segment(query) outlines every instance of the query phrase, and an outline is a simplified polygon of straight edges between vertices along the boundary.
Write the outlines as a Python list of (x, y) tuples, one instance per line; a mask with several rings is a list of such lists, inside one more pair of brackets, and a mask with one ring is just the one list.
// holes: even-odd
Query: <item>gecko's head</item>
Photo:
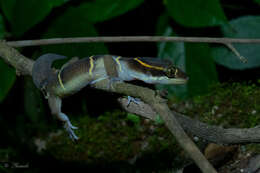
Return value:
[(156, 84), (175, 84), (173, 85), (180, 84), (185, 84), (188, 80), (188, 78), (186, 74), (182, 70), (175, 66), (169, 61), (156, 58), (134, 58), (130, 66), (135, 71), (136, 71), (137, 76), (139, 73), (139, 79), (144, 81), (144, 82)]
[(163, 73), (161, 78), (159, 79), (161, 79), (161, 83), (164, 84), (185, 84), (188, 80), (188, 76), (180, 69), (179, 68), (172, 65), (171, 65), (167, 67), (163, 67)]

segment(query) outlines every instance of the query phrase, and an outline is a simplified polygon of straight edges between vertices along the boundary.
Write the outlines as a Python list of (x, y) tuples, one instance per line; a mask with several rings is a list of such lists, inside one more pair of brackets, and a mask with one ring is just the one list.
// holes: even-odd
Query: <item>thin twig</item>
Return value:
[(10, 41), (7, 42), (8, 45), (14, 47), (38, 46), (41, 45), (62, 44), (72, 43), (101, 42), (182, 42), (213, 43), (219, 43), (223, 44), (232, 43), (260, 43), (260, 39), (256, 39), (236, 38), (221, 38), (199, 37), (176, 37), (156, 36), (109, 36), (105, 37), (85, 37), (63, 38), (56, 38), (46, 39), (32, 40)]
[(223, 45), (225, 45), (239, 58), (243, 63), (247, 63), (247, 59), (241, 55), (240, 54), (231, 43), (226, 43)]
[(10, 41), (7, 42), (7, 45), (14, 47), (39, 46), (42, 45), (63, 44), (74, 43), (80, 43), (107, 42), (182, 42), (203, 43), (214, 43), (223, 44), (227, 46), (243, 63), (247, 63), (247, 59), (239, 54), (239, 52), (230, 44), (233, 43), (260, 43), (260, 39), (256, 39), (234, 38), (221, 38), (199, 37), (177, 37), (155, 36), (111, 36), (109, 37), (85, 37), (63, 38), (54, 38), (46, 39), (32, 40)]

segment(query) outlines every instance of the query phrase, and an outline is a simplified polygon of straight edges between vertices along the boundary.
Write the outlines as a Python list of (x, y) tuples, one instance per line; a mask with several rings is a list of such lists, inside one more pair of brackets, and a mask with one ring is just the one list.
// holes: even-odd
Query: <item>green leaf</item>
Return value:
[[(217, 81), (217, 75), (214, 62), (210, 55), (209, 47), (208, 44), (201, 44), (181, 43), (165, 42), (163, 43), (159, 43), (158, 46), (159, 50), (158, 55), (160, 58), (164, 58), (172, 60), (175, 65), (185, 71), (189, 77), (188, 83), (184, 85), (158, 85), (157, 87), (160, 89), (167, 89), (170, 96), (175, 95), (181, 99), (201, 94), (206, 93), (211, 85)], [(163, 36), (173, 36), (175, 35), (171, 27), (167, 26), (165, 30)]]
[[(217, 63), (232, 69), (246, 69), (250, 68), (259, 67), (260, 65), (260, 45), (258, 44), (233, 44), (233, 45), (241, 55), (245, 57), (248, 61), (247, 63), (242, 63), (234, 53), (224, 46), (220, 46), (213, 48), (212, 49), (212, 55)], [(229, 26), (224, 25), (221, 27), (223, 34), (226, 37), (243, 38), (260, 38), (260, 16), (245, 16), (233, 20), (231, 21)], [(232, 29), (230, 29), (230, 26), (231, 26)]]
[(253, 0), (257, 3), (260, 4), (260, 0)]
[(11, 25), (11, 27), (13, 34), (17, 36), (21, 36), (22, 34), (41, 21), (51, 12), (52, 8), (61, 5), (69, 0), (24, 0), (26, 1), (18, 0), (0, 0), (1, 7), (6, 17)]
[(185, 43), (186, 69), (187, 74), (190, 78), (188, 84), (189, 96), (193, 96), (206, 93), (211, 85), (217, 82), (218, 81), (217, 74), (214, 61), (212, 56), (210, 54), (210, 49), (208, 44), (202, 43), (197, 44), (191, 43)]
[(177, 22), (187, 27), (198, 27), (213, 26), (225, 23), (227, 22), (227, 20), (223, 11), (220, 4), (219, 0), (168, 0), (164, 0), (164, 2), (167, 8), (169, 15)]
[(0, 39), (3, 39), (6, 33), (5, 25), (3, 19), (2, 15), (0, 13)]
[(15, 70), (7, 65), (1, 58), (0, 61), (0, 80), (1, 78), (0, 85), (0, 102), (4, 101), (3, 100), (7, 95), (9, 91), (13, 85), (15, 81), (16, 77)]
[(85, 12), (85, 16), (87, 16), (89, 21), (94, 22), (101, 22), (107, 20), (125, 13), (137, 7), (142, 3), (145, 1), (143, 0), (100, 0), (97, 0), (93, 1), (87, 2), (81, 5), (81, 6), (77, 9)]
[[(44, 38), (60, 37), (64, 38), (65, 37), (79, 37), (96, 36), (98, 35), (93, 24), (89, 22), (88, 23), (87, 17), (84, 10), (78, 10), (78, 8), (70, 8), (66, 11), (65, 11), (63, 15), (55, 19), (49, 27), (48, 31), (44, 34)], [(42, 46), (44, 54), (45, 53), (50, 53), (48, 52), (56, 53), (72, 57), (74, 56), (83, 57), (96, 54), (106, 54), (108, 51), (104, 44), (105, 43), (82, 43), (80, 44), (72, 44), (56, 45)], [(77, 20), (77, 22), (73, 21)], [(72, 23), (74, 24), (69, 24)]]

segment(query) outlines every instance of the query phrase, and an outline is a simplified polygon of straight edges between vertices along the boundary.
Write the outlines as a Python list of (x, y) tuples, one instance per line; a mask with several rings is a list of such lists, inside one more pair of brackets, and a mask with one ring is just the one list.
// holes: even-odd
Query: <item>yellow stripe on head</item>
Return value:
[(122, 71), (121, 65), (119, 60), (121, 57), (122, 56), (118, 56), (115, 60), (119, 67), (119, 70)]
[(89, 56), (90, 62), (89, 74), (92, 76), (92, 72), (94, 67), (94, 63), (93, 56), (91, 56), (90, 58)]
[(60, 74), (62, 70), (63, 69), (59, 70), (58, 75), (58, 79), (59, 83), (63, 89), (64, 90), (66, 90), (63, 84)]
[(159, 70), (164, 70), (164, 68), (163, 67), (148, 65), (150, 64), (145, 63), (139, 59), (138, 58), (134, 58), (134, 60), (135, 60), (143, 66), (145, 66), (145, 67)]

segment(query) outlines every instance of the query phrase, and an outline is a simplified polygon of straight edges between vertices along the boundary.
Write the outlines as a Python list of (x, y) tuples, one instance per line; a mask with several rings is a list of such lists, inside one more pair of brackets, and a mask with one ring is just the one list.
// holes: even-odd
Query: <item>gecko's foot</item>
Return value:
[(139, 105), (140, 103), (140, 99), (138, 98), (134, 98), (130, 96), (128, 96), (128, 100), (127, 105), (128, 107), (131, 102), (135, 103)]
[(64, 127), (67, 132), (68, 133), (70, 138), (71, 138), (71, 140), (75, 141), (79, 139), (75, 134), (73, 130), (75, 129), (79, 129), (78, 128), (72, 125), (68, 117), (63, 113), (61, 113), (60, 116), (61, 117), (63, 122), (64, 122)]
[(65, 122), (64, 127), (67, 132), (68, 133), (70, 138), (71, 138), (71, 140), (75, 141), (79, 139), (75, 134), (73, 130), (73, 129), (77, 129), (78, 128), (74, 126), (69, 122)]

